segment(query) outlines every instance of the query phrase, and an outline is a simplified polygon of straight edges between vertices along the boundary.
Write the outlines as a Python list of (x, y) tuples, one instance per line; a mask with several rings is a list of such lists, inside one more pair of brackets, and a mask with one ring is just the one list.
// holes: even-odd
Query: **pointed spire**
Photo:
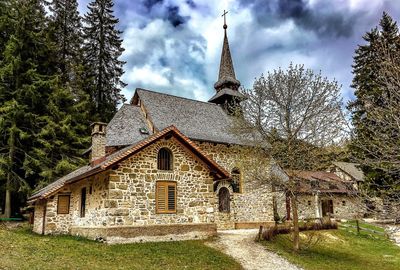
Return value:
[(241, 82), (237, 80), (235, 75), (233, 63), (230, 51), (227, 33), (226, 15), (228, 12), (224, 10), (223, 16), (224, 18), (224, 23), (223, 27), (224, 31), (224, 38), (222, 51), (221, 56), (219, 74), (218, 81), (214, 84), (214, 88), (218, 91), (224, 88), (228, 88), (234, 90), (238, 90)]

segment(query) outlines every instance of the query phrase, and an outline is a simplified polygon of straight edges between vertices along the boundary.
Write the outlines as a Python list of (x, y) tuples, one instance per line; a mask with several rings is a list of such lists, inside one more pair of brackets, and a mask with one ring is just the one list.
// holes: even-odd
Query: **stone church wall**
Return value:
[[(105, 226), (107, 219), (107, 210), (104, 206), (108, 195), (108, 177), (106, 172), (93, 177), (71, 184), (53, 196), (49, 197), (46, 202), (45, 234), (66, 234), (70, 232), (71, 226)], [(43, 225), (44, 202), (35, 205), (35, 214), (33, 231), (37, 233), (42, 233)], [(58, 195), (70, 195), (70, 206), (68, 214), (61, 214), (57, 213)], [(81, 190), (85, 187), (86, 189), (86, 206), (85, 217), (81, 217), (80, 211), (81, 201)]]
[(33, 232), (40, 234), (42, 233), (43, 223), (44, 205), (45, 205), (44, 202), (37, 202), (34, 207), (34, 219), (33, 228)]
[[(253, 223), (255, 228), (259, 223), (274, 222), (273, 211), (273, 195), (271, 183), (269, 176), (269, 167), (266, 167), (263, 173), (266, 177), (262, 180), (253, 178), (251, 173), (245, 167), (250, 163), (243, 160), (250, 158), (251, 151), (241, 150), (236, 146), (229, 146), (224, 144), (220, 144), (205, 142), (196, 142), (203, 151), (229, 172), (236, 168), (240, 169), (241, 175), (241, 192), (231, 194), (231, 212), (230, 218), (235, 227), (241, 227), (242, 222), (244, 227), (249, 227)], [(232, 224), (227, 226), (227, 216), (224, 214), (220, 216), (221, 222), (220, 229), (232, 228)], [(218, 211), (218, 200), (217, 196), (218, 192), (216, 192), (216, 208)]]
[[(150, 146), (119, 164), (119, 168), (110, 173), (109, 192), (109, 198), (107, 202), (108, 214), (107, 226), (136, 226), (170, 224), (214, 223), (214, 210), (215, 200), (213, 190), (213, 180), (207, 167), (185, 148), (172, 137), (168, 140), (161, 140)], [(157, 214), (155, 194), (157, 181), (173, 181), (177, 183), (177, 212), (174, 214)], [(169, 171), (157, 170), (157, 156), (158, 152), (162, 147), (166, 147), (171, 150), (173, 157), (173, 170)]]

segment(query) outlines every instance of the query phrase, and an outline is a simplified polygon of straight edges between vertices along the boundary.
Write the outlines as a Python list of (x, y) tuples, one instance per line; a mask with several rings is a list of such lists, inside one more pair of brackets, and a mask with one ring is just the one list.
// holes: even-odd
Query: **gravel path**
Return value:
[(255, 242), (255, 240), (258, 230), (227, 230), (227, 231), (218, 231), (218, 239), (212, 242), (208, 242), (207, 244), (212, 247), (222, 251), (231, 256), (242, 264), (244, 269), (254, 270), (258, 269), (267, 270), (298, 270), (302, 269), (290, 263), (285, 259), (272, 252), (268, 251), (261, 245)]

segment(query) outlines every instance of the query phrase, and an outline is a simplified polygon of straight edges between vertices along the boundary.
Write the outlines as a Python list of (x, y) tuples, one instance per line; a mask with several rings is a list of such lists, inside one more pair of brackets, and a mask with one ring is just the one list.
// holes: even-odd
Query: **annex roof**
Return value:
[(312, 193), (317, 191), (321, 193), (343, 193), (345, 194), (356, 193), (356, 190), (352, 187), (351, 182), (345, 181), (335, 174), (333, 173), (322, 171), (294, 171), (293, 173), (298, 180), (300, 180), (298, 183), (298, 187), (297, 191), (300, 193)]
[(86, 165), (74, 171), (67, 175), (60, 178), (32, 195), (27, 201), (30, 202), (45, 198), (57, 191), (66, 185), (80, 180), (108, 169), (155, 142), (156, 141), (170, 134), (197, 156), (200, 160), (208, 166), (213, 173), (215, 179), (230, 179), (230, 174), (217, 163), (206, 155), (197, 145), (184, 135), (174, 126), (170, 126), (156, 133), (137, 143), (126, 147), (116, 152), (111, 155), (107, 156), (105, 160), (97, 165), (93, 166)]
[(333, 162), (333, 166), (334, 165), (352, 177), (357, 181), (364, 181), (364, 174), (361, 169), (358, 168), (359, 164), (355, 163), (343, 162)]

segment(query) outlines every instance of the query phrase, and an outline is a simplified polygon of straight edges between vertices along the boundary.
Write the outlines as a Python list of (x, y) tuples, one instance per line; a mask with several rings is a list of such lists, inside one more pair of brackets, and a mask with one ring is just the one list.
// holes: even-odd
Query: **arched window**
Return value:
[(172, 154), (170, 150), (166, 148), (161, 148), (158, 153), (157, 166), (158, 169), (161, 170), (172, 170)]
[(218, 194), (219, 202), (219, 212), (224, 212), (229, 213), (230, 211), (230, 196), (228, 188), (224, 187), (221, 187)]
[(241, 177), (240, 170), (238, 168), (234, 168), (231, 173), (232, 179), (232, 184), (233, 192), (236, 193), (240, 193), (242, 191), (241, 182)]

